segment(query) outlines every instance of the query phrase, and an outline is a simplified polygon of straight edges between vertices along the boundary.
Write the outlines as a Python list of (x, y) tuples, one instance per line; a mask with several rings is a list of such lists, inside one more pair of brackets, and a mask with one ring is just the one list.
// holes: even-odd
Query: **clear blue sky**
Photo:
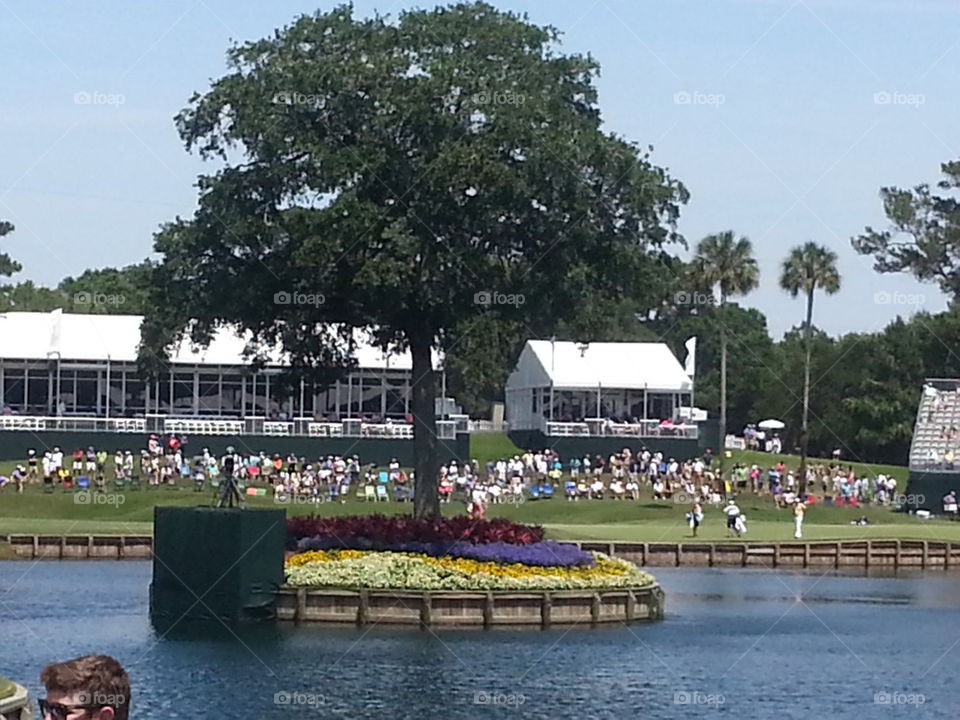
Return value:
[[(766, 313), (776, 336), (800, 321), (803, 306), (777, 289), (778, 266), (790, 247), (809, 239), (831, 246), (839, 254), (844, 290), (816, 303), (816, 323), (830, 333), (878, 329), (898, 314), (909, 315), (919, 306), (937, 312), (945, 307), (937, 289), (902, 276), (878, 276), (848, 241), (866, 225), (883, 226), (879, 187), (937, 181), (940, 162), (958, 158), (960, 2), (951, 0), (499, 0), (497, 7), (528, 12), (533, 21), (562, 29), (566, 51), (592, 53), (601, 64), (600, 97), (606, 127), (630, 139), (655, 146), (654, 160), (686, 183), (693, 196), (681, 219), (681, 230), (692, 243), (707, 233), (730, 228), (752, 239), (761, 266), (761, 288), (745, 301)], [(194, 178), (204, 166), (183, 150), (171, 119), (194, 93), (225, 72), (224, 51), (231, 41), (261, 38), (301, 13), (334, 6), (293, 0), (171, 0), (149, 3), (124, 1), (0, 0), (0, 93), (0, 216), (18, 226), (3, 248), (25, 265), (19, 277), (50, 285), (90, 267), (136, 263), (151, 251), (153, 233), (163, 221), (191, 213), (195, 204)], [(412, 3), (360, 0), (356, 11), (394, 13)]]

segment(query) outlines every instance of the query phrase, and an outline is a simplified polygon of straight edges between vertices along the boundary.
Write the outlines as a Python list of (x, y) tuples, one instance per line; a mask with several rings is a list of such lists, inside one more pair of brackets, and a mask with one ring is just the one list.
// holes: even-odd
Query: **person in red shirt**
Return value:
[(84, 450), (82, 448), (78, 448), (73, 453), (72, 469), (74, 476), (79, 476), (83, 470), (83, 460), (85, 456)]

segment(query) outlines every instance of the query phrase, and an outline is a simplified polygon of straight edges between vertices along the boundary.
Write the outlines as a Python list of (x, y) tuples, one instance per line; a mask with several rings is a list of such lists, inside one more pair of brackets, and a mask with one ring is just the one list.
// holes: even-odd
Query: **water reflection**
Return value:
[(918, 718), (955, 718), (958, 708), (953, 680), (960, 639), (960, 576), (938, 572), (864, 576), (863, 572), (664, 568), (655, 570), (667, 593), (665, 622), (632, 626), (518, 631), (422, 631), (403, 629), (180, 622), (153, 627), (147, 616), (148, 563), (46, 562), (37, 564), (0, 563), (0, 672), (27, 684), (36, 693), (39, 670), (46, 662), (96, 651), (115, 655), (129, 670), (134, 682), (134, 717), (138, 720), (194, 717), (276, 719), (294, 717), (487, 718), (705, 718), (730, 713), (753, 719), (886, 717), (892, 713)]

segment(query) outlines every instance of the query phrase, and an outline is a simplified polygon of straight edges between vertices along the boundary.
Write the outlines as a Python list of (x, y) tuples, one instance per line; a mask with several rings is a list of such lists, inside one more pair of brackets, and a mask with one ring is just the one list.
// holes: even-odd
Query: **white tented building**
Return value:
[(540, 430), (549, 434), (606, 434), (612, 425), (624, 426), (643, 427), (657, 428), (664, 421), (680, 421), (682, 408), (692, 407), (693, 381), (666, 344), (651, 342), (576, 343), (572, 342), (529, 340), (525, 345), (514, 369), (507, 381), (505, 393), (507, 420), (512, 430)]
[(6, 414), (106, 418), (142, 417), (153, 415), (228, 418), (260, 417), (289, 419), (302, 418), (339, 420), (352, 417), (404, 420), (410, 412), (411, 360), (409, 352), (389, 356), (358, 337), (357, 367), (340, 380), (324, 387), (302, 384), (293, 390), (281, 391), (276, 380), (283, 369), (283, 359), (277, 355), (260, 372), (252, 369), (243, 356), (246, 340), (225, 329), (218, 332), (209, 347), (198, 350), (185, 341), (173, 352), (166, 372), (148, 382), (136, 371), (141, 315), (69, 314), (56, 311), (51, 313), (17, 312), (0, 313), (0, 405)]

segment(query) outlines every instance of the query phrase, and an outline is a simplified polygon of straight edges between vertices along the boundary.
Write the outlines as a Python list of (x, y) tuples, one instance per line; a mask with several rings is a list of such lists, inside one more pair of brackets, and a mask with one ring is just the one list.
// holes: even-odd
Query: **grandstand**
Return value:
[[(154, 416), (205, 418), (225, 432), (233, 432), (225, 421), (241, 422), (248, 418), (279, 420), (338, 421), (352, 417), (367, 420), (405, 422), (409, 417), (412, 360), (408, 352), (388, 354), (371, 344), (360, 331), (355, 332), (357, 366), (336, 382), (326, 386), (301, 383), (298, 388), (282, 390), (278, 381), (286, 362), (280, 352), (271, 352), (265, 367), (253, 368), (246, 355), (248, 338), (221, 327), (207, 348), (195, 348), (185, 341), (172, 350), (167, 371), (149, 380), (141, 377), (137, 365), (141, 315), (71, 314), (55, 311), (51, 313), (17, 312), (0, 313), (0, 405), (6, 414), (45, 418), (36, 422), (49, 426), (50, 418), (146, 418)], [(435, 354), (435, 367), (441, 362)]]
[(949, 472), (954, 470), (960, 454), (960, 380), (929, 379), (925, 382), (920, 401), (909, 458), (909, 468), (931, 472)]
[(920, 399), (909, 457), (910, 472), (907, 493), (907, 504), (910, 509), (922, 509), (937, 513), (943, 512), (942, 498), (951, 490), (960, 490), (960, 379), (927, 379), (924, 384)]
[[(356, 453), (370, 461), (384, 464), (395, 457), (408, 464), (412, 462), (413, 430), (411, 411), (412, 360), (408, 352), (388, 354), (370, 343), (361, 330), (354, 333), (356, 366), (330, 385), (301, 384), (284, 390), (279, 381), (286, 363), (283, 354), (271, 351), (264, 367), (253, 367), (245, 352), (249, 338), (222, 327), (207, 348), (196, 348), (184, 340), (172, 349), (166, 371), (150, 379), (141, 376), (137, 364), (141, 319), (140, 315), (70, 314), (58, 310), (51, 313), (9, 312), (0, 315), (0, 459), (22, 459), (30, 449), (95, 447), (126, 448), (142, 446), (148, 433), (204, 438), (197, 443), (221, 453), (228, 445), (302, 455)], [(449, 398), (438, 398), (437, 437), (446, 452), (461, 459), (467, 458), (470, 421)], [(440, 356), (434, 353), (434, 367), (440, 366)]]

